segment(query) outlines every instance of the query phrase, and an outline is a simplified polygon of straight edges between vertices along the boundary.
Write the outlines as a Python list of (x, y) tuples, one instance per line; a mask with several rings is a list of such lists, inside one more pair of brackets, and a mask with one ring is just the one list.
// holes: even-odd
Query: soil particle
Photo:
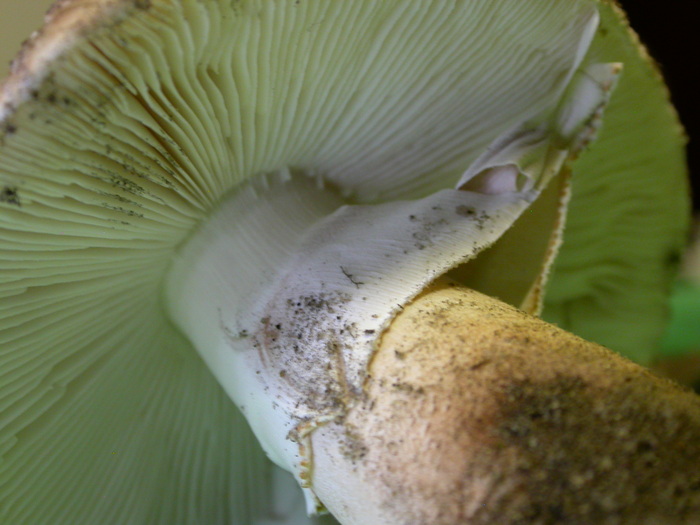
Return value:
[(14, 205), (21, 208), (21, 203), (17, 186), (4, 186), (0, 191), (0, 203), (4, 203)]
[(284, 371), (277, 374), (284, 388), (293, 390), (292, 397), (300, 400), (298, 407), (304, 407), (303, 413), (311, 414), (343, 414), (350, 401), (361, 396), (361, 388), (348, 378), (346, 359), (361, 332), (354, 322), (346, 321), (343, 314), (351, 297), (341, 293), (320, 293), (287, 300), (285, 307), (260, 319), (261, 329), (254, 337), (254, 345), (269, 369)]

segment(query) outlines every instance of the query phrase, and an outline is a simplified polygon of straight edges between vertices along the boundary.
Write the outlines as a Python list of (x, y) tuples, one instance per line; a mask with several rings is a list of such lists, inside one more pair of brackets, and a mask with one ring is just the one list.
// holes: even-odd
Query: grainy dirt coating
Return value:
[[(516, 524), (700, 524), (700, 398), (601, 348), (476, 293), (448, 288), (424, 296), (399, 316), (384, 337), (367, 385), (368, 399), (362, 410), (355, 411), (347, 418), (348, 442), (356, 442), (363, 452), (350, 458), (367, 479), (379, 479), (384, 507), (406, 518), (395, 525)], [(438, 506), (425, 504), (426, 500), (441, 502)]]
[[(347, 380), (344, 357), (349, 348), (358, 337), (357, 328), (354, 323), (345, 321), (343, 314), (350, 299), (342, 293), (320, 293), (287, 301), (282, 315), (265, 317), (260, 320), (261, 330), (253, 339), (253, 346), (260, 354), (262, 363), (270, 369), (279, 371), (280, 382), (291, 388), (291, 396), (314, 414), (344, 413), (346, 405), (359, 394)], [(321, 319), (334, 319), (333, 323), (321, 323)], [(319, 345), (304, 344), (315, 340)]]

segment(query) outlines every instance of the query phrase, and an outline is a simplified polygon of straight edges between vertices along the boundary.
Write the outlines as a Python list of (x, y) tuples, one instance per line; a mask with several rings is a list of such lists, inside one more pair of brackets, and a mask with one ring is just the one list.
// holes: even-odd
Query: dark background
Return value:
[(700, 0), (670, 0), (666, 2), (641, 0), (619, 0), (628, 15), (632, 26), (637, 32), (653, 57), (659, 64), (671, 91), (673, 101), (689, 136), (688, 155), (695, 210), (700, 212), (700, 25)]

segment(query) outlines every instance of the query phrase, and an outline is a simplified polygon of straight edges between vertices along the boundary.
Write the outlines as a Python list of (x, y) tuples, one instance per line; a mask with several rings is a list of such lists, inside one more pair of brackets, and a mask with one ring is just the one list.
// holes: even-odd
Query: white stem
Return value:
[[(241, 408), (270, 458), (282, 467), (295, 473), (303, 487), (308, 488), (311, 465), (310, 435), (316, 428), (337, 418), (361, 398), (368, 365), (380, 334), (399, 310), (437, 276), (468, 259), (499, 238), (537, 194), (532, 192), (491, 195), (447, 189), (419, 201), (395, 202), (370, 206), (343, 206), (339, 196), (304, 176), (292, 177), (285, 173), (259, 180), (229, 198), (180, 251), (169, 274), (166, 289), (171, 318), (189, 338), (231, 398)], [(315, 509), (315, 498), (307, 491), (311, 511)]]

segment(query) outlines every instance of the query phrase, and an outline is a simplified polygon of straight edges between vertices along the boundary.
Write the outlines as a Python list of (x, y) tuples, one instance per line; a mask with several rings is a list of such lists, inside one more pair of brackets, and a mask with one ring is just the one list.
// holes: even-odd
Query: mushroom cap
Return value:
[[(594, 2), (497, 0), (487, 3), (256, 1), (62, 0), (48, 13), (46, 26), (26, 44), (0, 94), (0, 266), (0, 515), (7, 523), (250, 523), (270, 508), (271, 471), (246, 424), (164, 312), (160, 289), (174, 250), (204, 221), (219, 201), (249, 177), (288, 166), (323, 175), (355, 203), (418, 198), (454, 184), (477, 155), (500, 134), (548, 107), (580, 44), (570, 33), (585, 32)], [(680, 131), (659, 78), (611, 4), (598, 4), (604, 23), (590, 53), (629, 62), (644, 89), (624, 84), (612, 101), (612, 130), (574, 164), (574, 191), (568, 236), (552, 281), (546, 313), (582, 334), (597, 324), (586, 308), (592, 294), (618, 317), (629, 293), (658, 306), (667, 275), (656, 270), (680, 244), (679, 210), (685, 206)], [(587, 271), (587, 280), (576, 276), (601, 251), (601, 240), (589, 234), (590, 202), (602, 199), (605, 211), (632, 191), (647, 213), (623, 216), (654, 223), (657, 232), (640, 256), (628, 247), (603, 258), (603, 272)], [(672, 130), (656, 156), (649, 154), (649, 118), (657, 129)], [(607, 275), (622, 263), (635, 269), (625, 286)], [(627, 90), (631, 90), (642, 117), (630, 126)], [(634, 225), (620, 225), (618, 230), (634, 238)]]

